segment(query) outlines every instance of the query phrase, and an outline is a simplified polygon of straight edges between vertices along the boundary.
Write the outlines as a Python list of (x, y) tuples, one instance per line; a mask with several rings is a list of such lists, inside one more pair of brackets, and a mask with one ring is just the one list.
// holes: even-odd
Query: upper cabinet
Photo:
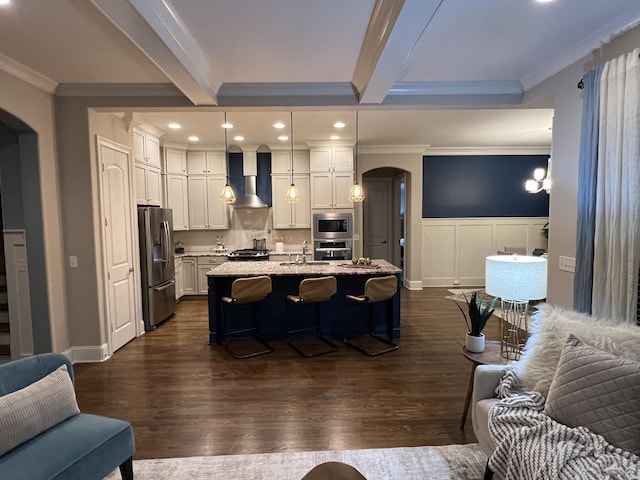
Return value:
[[(271, 152), (271, 174), (291, 174), (291, 152), (289, 151), (276, 150)], [(310, 152), (305, 150), (296, 150), (294, 153), (294, 160), (293, 165), (294, 173), (297, 174), (308, 173), (310, 169)]]
[(298, 188), (300, 196), (300, 202), (292, 204), (288, 203), (284, 200), (287, 191), (291, 183), (291, 176), (283, 174), (272, 175), (273, 209), (273, 227), (277, 229), (298, 229), (311, 227), (309, 175), (305, 174), (300, 175), (294, 174), (294, 182)]
[(190, 175), (206, 175), (213, 174), (226, 175), (226, 169), (225, 156), (224, 152), (210, 151), (189, 151), (187, 154), (187, 173)]
[(311, 209), (354, 208), (348, 198), (353, 180), (353, 149), (349, 147), (315, 147), (310, 150), (310, 185)]
[(133, 128), (134, 175), (135, 196), (137, 205), (145, 205), (162, 206), (162, 187), (160, 153), (160, 148), (159, 141), (157, 137), (139, 128)]
[(173, 148), (164, 148), (164, 173), (171, 174), (187, 174), (187, 161), (186, 152), (187, 151)]

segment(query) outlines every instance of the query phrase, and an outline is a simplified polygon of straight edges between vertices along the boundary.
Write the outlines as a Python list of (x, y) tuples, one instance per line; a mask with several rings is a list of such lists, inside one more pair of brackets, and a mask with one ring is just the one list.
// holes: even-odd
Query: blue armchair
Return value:
[[(4, 447), (5, 453), (0, 455), (0, 477), (4, 480), (60, 480), (93, 479), (100, 480), (119, 467), (123, 480), (133, 480), (132, 457), (135, 451), (133, 431), (131, 424), (120, 420), (89, 414), (79, 413), (72, 385), (66, 377), (65, 369), (73, 382), (73, 368), (67, 357), (61, 354), (47, 353), (21, 359), (0, 365), (0, 407), (2, 414), (0, 433), (0, 448)], [(63, 409), (60, 422), (55, 417)], [(58, 385), (69, 384), (66, 391)], [(29, 432), (36, 432), (35, 436), (29, 439)], [(10, 441), (23, 442), (14, 446)], [(33, 423), (30, 417), (38, 417)], [(65, 407), (56, 407), (63, 402)], [(47, 423), (56, 423), (49, 427)]]

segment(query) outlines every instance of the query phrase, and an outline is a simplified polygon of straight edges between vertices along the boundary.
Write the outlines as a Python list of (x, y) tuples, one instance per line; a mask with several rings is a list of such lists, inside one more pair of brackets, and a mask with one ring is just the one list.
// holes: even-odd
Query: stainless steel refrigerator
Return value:
[(175, 276), (172, 221), (172, 210), (158, 207), (138, 207), (138, 216), (142, 294), (143, 315), (145, 330), (154, 330), (158, 324), (170, 317), (175, 311)]

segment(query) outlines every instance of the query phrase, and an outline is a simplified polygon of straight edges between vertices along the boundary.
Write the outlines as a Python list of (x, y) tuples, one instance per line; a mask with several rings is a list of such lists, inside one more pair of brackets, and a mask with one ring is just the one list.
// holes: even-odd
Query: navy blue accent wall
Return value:
[(259, 197), (270, 206), (272, 206), (271, 173), (271, 152), (265, 152), (263, 153), (257, 153), (257, 179), (256, 192)]
[(539, 167), (547, 168), (548, 155), (485, 155), (481, 156), (423, 156), (423, 195), (422, 218), (494, 217), (546, 217), (549, 212), (549, 197), (546, 193), (530, 194), (524, 189), (525, 181), (533, 176), (534, 169)]
[(229, 167), (228, 165), (229, 182), (237, 197), (243, 196), (245, 192), (245, 186), (243, 172), (243, 165), (242, 161), (243, 157), (242, 153), (237, 153), (229, 153)]

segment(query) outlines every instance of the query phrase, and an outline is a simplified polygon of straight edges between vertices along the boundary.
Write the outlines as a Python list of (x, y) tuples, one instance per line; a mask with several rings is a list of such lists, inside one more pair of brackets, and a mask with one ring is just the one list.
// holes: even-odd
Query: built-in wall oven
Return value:
[(313, 220), (314, 248), (314, 260), (350, 260), (352, 256), (353, 218), (352, 213), (346, 213), (329, 212), (325, 213), (313, 213)]
[(352, 256), (352, 240), (324, 240), (314, 239), (314, 260), (351, 260)]

